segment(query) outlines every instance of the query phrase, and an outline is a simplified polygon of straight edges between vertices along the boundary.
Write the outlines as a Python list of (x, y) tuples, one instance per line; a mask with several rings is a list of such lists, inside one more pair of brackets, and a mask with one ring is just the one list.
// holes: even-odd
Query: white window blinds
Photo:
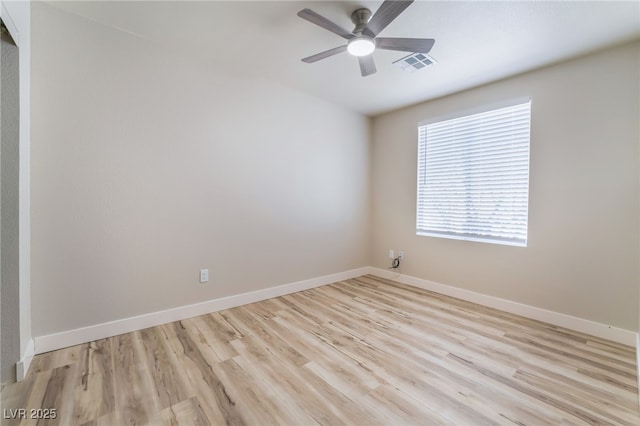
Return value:
[(530, 99), (523, 103), (480, 113), (419, 126), (417, 210), (417, 234), (431, 236), (524, 246), (527, 240), (530, 125)]

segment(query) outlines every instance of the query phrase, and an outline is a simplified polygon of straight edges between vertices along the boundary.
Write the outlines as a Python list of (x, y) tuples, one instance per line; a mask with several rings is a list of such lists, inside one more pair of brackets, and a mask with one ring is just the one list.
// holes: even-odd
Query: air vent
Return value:
[(414, 72), (418, 70), (423, 69), (438, 62), (427, 54), (419, 53), (413, 53), (392, 63), (397, 66), (403, 70), (409, 72)]

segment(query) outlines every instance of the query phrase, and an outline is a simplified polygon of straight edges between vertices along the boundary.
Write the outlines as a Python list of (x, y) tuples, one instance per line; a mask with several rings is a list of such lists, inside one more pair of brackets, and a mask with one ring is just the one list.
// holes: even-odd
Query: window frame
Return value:
[[(523, 97), (503, 102), (491, 104), (445, 116), (435, 117), (418, 123), (417, 179), (416, 198), (416, 235), (458, 240), (472, 241), (512, 246), (527, 247), (529, 227), (529, 199), (531, 148), (531, 111), (532, 101), (531, 97)], [(515, 204), (525, 205), (514, 211), (520, 220), (520, 225), (515, 227), (518, 231), (513, 233), (514, 237), (500, 235), (501, 231), (496, 231), (497, 225), (509, 226), (509, 222), (498, 220), (490, 221), (485, 218), (481, 222), (482, 228), (478, 228), (474, 233), (466, 229), (462, 233), (453, 226), (444, 231), (445, 225), (436, 230), (433, 222), (429, 227), (427, 216), (434, 213), (433, 209), (429, 210), (429, 201), (425, 198), (428, 192), (426, 180), (429, 175), (427, 168), (429, 139), (428, 126), (459, 120), (469, 119), (473, 120), (474, 116), (483, 117), (499, 112), (504, 109), (515, 109), (522, 108), (526, 103), (526, 123), (520, 127), (527, 130), (526, 143), (519, 142), (515, 145), (519, 150), (520, 156), (526, 149), (526, 171), (520, 170), (517, 178), (513, 178), (504, 182), (514, 182), (525, 177), (525, 186), (514, 193), (510, 199)], [(466, 213), (459, 209), (463, 215), (458, 217), (464, 224), (463, 229), (476, 220), (470, 220), (469, 208), (475, 206), (472, 202), (465, 205)], [(456, 182), (459, 186), (462, 179), (474, 179), (473, 173), (468, 171), (479, 162), (471, 165), (467, 165), (461, 176)], [(501, 161), (500, 166), (503, 170), (510, 165), (514, 167), (515, 161)], [(465, 192), (459, 199), (470, 197), (469, 193), (476, 194), (473, 190)], [(492, 204), (499, 202), (500, 197), (491, 199)], [(502, 216), (507, 209), (495, 210)], [(479, 180), (479, 185), (486, 184), (487, 180)], [(449, 217), (455, 208), (449, 207)], [(446, 220), (441, 218), (439, 224), (443, 224)], [(505, 139), (512, 142), (519, 138)], [(435, 185), (431, 185), (431, 191), (434, 192)], [(474, 136), (471, 140), (478, 140), (478, 136)], [(447, 142), (453, 145), (461, 142)], [(505, 120), (504, 123), (513, 123)]]

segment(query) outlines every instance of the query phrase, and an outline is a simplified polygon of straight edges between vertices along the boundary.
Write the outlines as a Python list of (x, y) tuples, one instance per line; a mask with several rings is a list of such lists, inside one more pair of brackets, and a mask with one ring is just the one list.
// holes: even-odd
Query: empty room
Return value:
[(640, 3), (636, 1), (18, 1), (2, 1), (0, 114), (1, 418), (2, 425), (475, 425), (640, 425), (638, 378), (640, 334)]

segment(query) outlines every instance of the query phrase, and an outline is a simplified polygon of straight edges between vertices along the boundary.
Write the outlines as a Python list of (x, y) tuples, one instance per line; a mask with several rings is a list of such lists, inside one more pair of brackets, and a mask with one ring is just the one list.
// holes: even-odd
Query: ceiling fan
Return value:
[(372, 17), (369, 9), (361, 8), (354, 11), (350, 17), (355, 26), (354, 30), (350, 32), (324, 17), (309, 9), (303, 9), (296, 15), (323, 28), (347, 40), (347, 44), (301, 59), (306, 63), (312, 63), (340, 53), (346, 51), (358, 58), (362, 77), (376, 73), (376, 67), (372, 55), (376, 48), (380, 49), (427, 54), (435, 43), (435, 39), (402, 38), (385, 38), (376, 36), (382, 31), (411, 4), (414, 0), (385, 0)]

